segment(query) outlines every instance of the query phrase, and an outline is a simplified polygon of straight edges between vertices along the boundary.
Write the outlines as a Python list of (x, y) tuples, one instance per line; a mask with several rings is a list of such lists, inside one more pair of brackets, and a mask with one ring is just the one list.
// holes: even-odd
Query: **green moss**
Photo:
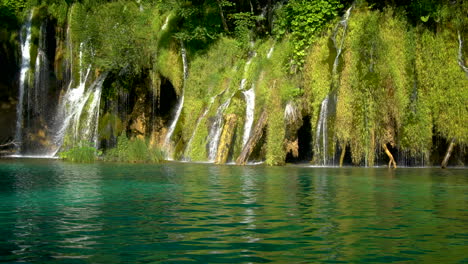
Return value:
[(273, 82), (272, 87), (272, 91), (270, 95), (270, 99), (268, 103), (267, 109), (268, 113), (267, 134), (266, 139), (266, 165), (283, 165), (285, 161), (286, 154), (284, 146), (285, 129), (284, 124), (283, 108), (281, 104), (281, 100), (278, 93), (278, 88)]
[(180, 51), (180, 47), (175, 42), (171, 42), (171, 44), (167, 47), (161, 47), (158, 54), (157, 61), (155, 68), (159, 71), (161, 75), (170, 80), (176, 91), (179, 96), (182, 94), (183, 82), (183, 69), (181, 56)]
[[(447, 139), (456, 138), (459, 143), (466, 144), (468, 141), (468, 110), (465, 105), (468, 100), (468, 79), (457, 63), (457, 37), (455, 32), (446, 29), (437, 34), (424, 30), (418, 42), (418, 51), (416, 61), (416, 67), (419, 84), (421, 92), (423, 106), (421, 107), (424, 111), (430, 108), (436, 133)], [(426, 109), (424, 102), (429, 104)], [(425, 119), (423, 123), (428, 123)]]
[(108, 112), (106, 113), (100, 117), (98, 129), (98, 134), (100, 139), (108, 140), (121, 134), (123, 130), (123, 123), (119, 117), (116, 115)]
[(330, 71), (329, 63), (330, 51), (328, 46), (329, 40), (328, 36), (323, 36), (315, 41), (311, 48), (306, 58), (303, 73), (304, 101), (306, 112), (311, 114), (312, 131), (315, 131), (320, 113), (321, 105), (322, 102), (329, 93), (332, 82), (331, 69)]

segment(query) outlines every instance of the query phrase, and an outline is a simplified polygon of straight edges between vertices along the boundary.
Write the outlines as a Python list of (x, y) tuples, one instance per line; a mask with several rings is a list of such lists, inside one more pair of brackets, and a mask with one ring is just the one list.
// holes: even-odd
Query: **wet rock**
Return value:
[(226, 117), (226, 121), (222, 132), (215, 161), (216, 164), (224, 164), (227, 162), (229, 151), (231, 147), (235, 132), (238, 118), (235, 114), (231, 114)]

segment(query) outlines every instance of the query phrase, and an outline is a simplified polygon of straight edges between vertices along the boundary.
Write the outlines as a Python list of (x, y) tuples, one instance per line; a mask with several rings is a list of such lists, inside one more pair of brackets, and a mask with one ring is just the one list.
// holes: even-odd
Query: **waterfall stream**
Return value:
[(21, 151), (23, 120), (24, 95), (27, 86), (27, 82), (29, 78), (28, 74), (30, 70), (30, 64), (31, 56), (30, 52), (31, 38), (31, 28), (32, 22), (33, 12), (31, 11), (27, 20), (25, 24), (22, 29), (20, 36), (21, 42), (21, 53), (22, 57), (21, 62), (21, 69), (19, 83), (19, 93), (17, 107), (16, 111), (17, 115), (17, 118), (15, 134), (15, 140), (19, 145), (20, 147), (18, 151), (19, 153)]
[(43, 116), (47, 114), (45, 110), (48, 108), (47, 102), (48, 90), (50, 86), (49, 79), (49, 68), (48, 70), (49, 62), (46, 53), (47, 48), (46, 43), (46, 38), (47, 34), (46, 29), (46, 25), (47, 24), (43, 23), (40, 29), (39, 42), (35, 66), (34, 81), (34, 85), (31, 90), (28, 94), (28, 104), (29, 112), (31, 112), (35, 115), (39, 115)]
[(102, 86), (107, 76), (107, 73), (101, 74), (86, 90), (86, 84), (88, 80), (91, 68), (89, 66), (83, 79), (77, 88), (69, 88), (60, 103), (58, 109), (53, 134), (54, 132), (54, 138), (55, 148), (48, 154), (51, 156), (55, 156), (62, 146), (67, 135), (71, 137), (72, 145), (78, 144), (82, 141), (87, 141), (93, 143), (96, 148), (97, 146), (97, 129), (99, 117), (100, 99), (101, 98)]
[[(323, 164), (321, 165), (327, 165), (327, 157), (328, 137), (327, 139), (328, 133), (327, 124), (328, 112), (328, 108), (329, 96), (327, 95), (325, 99), (322, 101), (321, 106), (320, 115), (317, 127), (315, 142), (316, 144), (316, 148), (317, 154), (321, 156), (322, 158)], [(320, 139), (322, 139), (322, 145), (320, 145)]]
[[(320, 165), (328, 165), (328, 127), (327, 123), (329, 118), (330, 97), (335, 103), (331, 105), (336, 105), (336, 97), (330, 94), (328, 94), (323, 100), (321, 104), (320, 114), (316, 130), (316, 135), (314, 140), (315, 144), (315, 157), (316, 162), (320, 162)], [(337, 74), (340, 56), (342, 52), (343, 47), (348, 25), (348, 23), (353, 6), (350, 6), (345, 13), (335, 28), (331, 39), (333, 43), (334, 47), (336, 51), (336, 55), (334, 60), (332, 72), (333, 79), (335, 79), (336, 74)], [(342, 29), (340, 40), (337, 40), (337, 36), (339, 36), (340, 29)], [(332, 85), (339, 85), (336, 83), (332, 83)]]
[[(342, 49), (344, 44), (344, 40), (346, 35), (348, 24), (349, 18), (353, 7), (351, 6), (345, 13), (342, 20), (339, 22), (335, 28), (334, 33), (332, 37), (332, 40), (337, 54), (336, 55), (333, 66), (333, 74), (337, 74), (337, 69), (339, 62), (339, 58), (342, 52)], [(341, 39), (339, 43), (338, 45), (337, 40), (336, 38), (339, 32), (340, 25), (343, 28), (342, 33)]]
[(183, 78), (184, 80), (182, 90), (183, 88), (182, 93), (180, 101), (177, 107), (176, 114), (169, 128), (165, 138), (164, 145), (165, 148), (167, 153), (166, 152), (168, 161), (169, 160), (173, 160), (173, 153), (171, 143), (171, 139), (174, 132), (182, 111), (184, 103), (184, 92), (186, 79), (188, 78), (188, 63), (187, 59), (186, 50), (182, 42), (181, 43), (181, 53), (183, 65)]
[(165, 31), (167, 27), (170, 20), (170, 16), (172, 15), (168, 15), (166, 18), (164, 23), (161, 28), (162, 32), (164, 29)]
[(246, 144), (250, 136), (252, 127), (254, 120), (255, 100), (255, 87), (253, 84), (251, 89), (243, 92), (244, 95), (246, 100), (246, 115), (244, 129), (242, 144), (243, 148)]
[(214, 162), (217, 153), (220, 137), (221, 135), (224, 116), (224, 111), (229, 107), (231, 100), (233, 96), (231, 96), (226, 102), (221, 105), (220, 106), (217, 110), (215, 118), (210, 130), (208, 138), (210, 139), (209, 144), (208, 160), (211, 162)]
[[(224, 118), (224, 111), (229, 107), (231, 100), (235, 93), (233, 93), (226, 102), (219, 106), (217, 110), (215, 118), (210, 130), (208, 138), (209, 139), (208, 148), (209, 149), (208, 156), (208, 161), (214, 162), (217, 152), (222, 130)], [(246, 76), (251, 63), (256, 54), (255, 52), (249, 59), (246, 63), (244, 67), (243, 79), (241, 81), (239, 89), (241, 91), (244, 93), (249, 91), (244, 91), (247, 84), (247, 80)], [(254, 88), (252, 85), (248, 96), (253, 97), (253, 104), (249, 107), (249, 102), (246, 103), (248, 108), (245, 113), (251, 115), (252, 115), (252, 123), (253, 121), (253, 115), (255, 94), (254, 93)], [(249, 136), (250, 132), (246, 135), (246, 131), (244, 128), (244, 138)], [(248, 126), (246, 117), (246, 123), (244, 127)], [(246, 94), (246, 101), (251, 99), (247, 99), (247, 95)], [(251, 110), (252, 113), (246, 113)], [(250, 131), (252, 125), (250, 123)], [(250, 45), (253, 46), (253, 44)]]
[(463, 55), (463, 51), (462, 53), (463, 47), (463, 40), (462, 40), (460, 32), (459, 31), (457, 32), (458, 34), (459, 47), (458, 52), (458, 63), (459, 65), (466, 74), (468, 77), (468, 67), (465, 65)]
[(212, 97), (209, 104), (206, 108), (203, 113), (198, 119), (195, 126), (194, 130), (192, 134), (184, 151), (184, 155), (183, 159), (184, 161), (188, 161), (189, 159), (189, 151), (190, 151), (193, 140), (194, 139), (199, 126), (201, 122), (206, 116), (211, 108), (215, 100), (220, 94), (219, 94)]

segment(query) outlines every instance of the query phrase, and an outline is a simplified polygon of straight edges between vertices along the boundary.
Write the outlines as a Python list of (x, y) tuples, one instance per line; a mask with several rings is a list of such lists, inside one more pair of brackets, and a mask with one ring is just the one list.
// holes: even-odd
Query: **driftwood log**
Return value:
[(455, 138), (453, 138), (450, 143), (448, 147), (447, 151), (443, 160), (441, 164), (441, 168), (446, 168), (452, 152), (455, 145)]
[(242, 151), (239, 157), (237, 158), (236, 163), (238, 165), (245, 165), (247, 162), (254, 149), (258, 142), (262, 137), (264, 129), (267, 123), (267, 112), (264, 110), (261, 115), (255, 127), (255, 129), (253, 133), (250, 137)]
[(12, 147), (15, 146), (15, 147), (19, 145), (19, 143), (14, 141), (9, 141), (9, 142), (1, 144), (0, 143), (0, 148)]
[(396, 170), (397, 166), (396, 162), (393, 156), (387, 147), (386, 143), (382, 144), (382, 146), (385, 152), (389, 158), (389, 162), (388, 166), (390, 169), (393, 165), (394, 170), (395, 168)]
[(342, 167), (343, 165), (345, 155), (346, 151), (346, 144), (342, 144), (341, 148), (341, 152), (339, 164), (339, 167)]

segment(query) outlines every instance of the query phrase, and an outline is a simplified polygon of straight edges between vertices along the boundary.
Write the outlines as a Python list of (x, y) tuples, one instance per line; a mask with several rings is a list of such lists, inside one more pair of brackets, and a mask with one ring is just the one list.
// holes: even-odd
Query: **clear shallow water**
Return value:
[(136, 165), (114, 164), (73, 164), (50, 160), (0, 160), (0, 262), (79, 263), (351, 263), (468, 263), (468, 169), (400, 169), (396, 170), (351, 168), (308, 168), (290, 167), (270, 168), (261, 166), (245, 167), (198, 164)]

